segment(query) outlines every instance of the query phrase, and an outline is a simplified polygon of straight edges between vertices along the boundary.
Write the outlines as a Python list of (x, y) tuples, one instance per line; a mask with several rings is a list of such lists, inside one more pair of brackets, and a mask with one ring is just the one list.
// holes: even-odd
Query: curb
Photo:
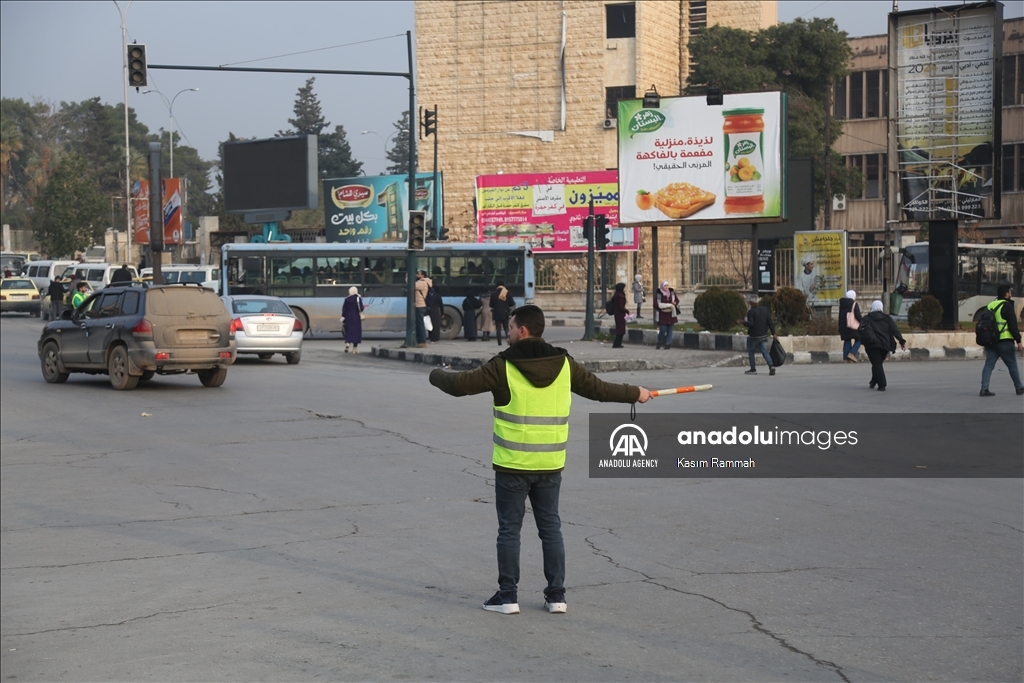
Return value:
[[(490, 358), (484, 359), (423, 352), (403, 349), (396, 349), (373, 346), (370, 351), (372, 355), (378, 358), (441, 366), (457, 369), (470, 369), (484, 365)], [(577, 360), (584, 368), (591, 372), (636, 371), (649, 370), (661, 370), (671, 367), (643, 359), (625, 359), (623, 360), (605, 360), (589, 361)]]

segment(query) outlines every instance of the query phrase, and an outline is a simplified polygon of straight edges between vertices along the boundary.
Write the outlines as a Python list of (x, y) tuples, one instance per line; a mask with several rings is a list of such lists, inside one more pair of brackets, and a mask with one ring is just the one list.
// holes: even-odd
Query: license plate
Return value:
[(12, 295), (9, 295), (10, 300), (15, 301), (23, 301), (28, 300), (28, 295), (21, 295), (16, 294)]
[(179, 338), (184, 341), (205, 341), (208, 337), (207, 332), (202, 330), (181, 330), (179, 333)]
[(257, 324), (257, 331), (262, 331), (271, 332), (269, 331), (277, 332), (281, 329), (279, 325), (265, 324)]

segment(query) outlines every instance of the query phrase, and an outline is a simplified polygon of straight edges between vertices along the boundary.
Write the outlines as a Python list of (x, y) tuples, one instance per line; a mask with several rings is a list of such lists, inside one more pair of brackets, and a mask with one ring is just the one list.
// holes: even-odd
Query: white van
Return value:
[[(89, 282), (95, 291), (108, 285), (114, 272), (120, 268), (121, 264), (101, 263), (80, 263), (67, 267), (61, 277), (66, 280), (74, 275), (74, 279), (83, 279)], [(140, 278), (134, 265), (129, 264), (128, 268), (134, 280)]]
[(41, 260), (28, 262), (26, 266), (26, 276), (32, 280), (41, 291), (46, 291), (52, 280), (59, 279), (66, 269), (70, 266), (78, 265), (78, 261), (68, 260)]
[[(161, 267), (162, 275), (166, 284), (190, 282), (198, 283), (205, 288), (220, 294), (220, 267), (207, 265), (206, 266), (185, 264), (166, 264)], [(140, 274), (143, 279), (152, 279), (153, 269), (148, 267), (141, 269)]]

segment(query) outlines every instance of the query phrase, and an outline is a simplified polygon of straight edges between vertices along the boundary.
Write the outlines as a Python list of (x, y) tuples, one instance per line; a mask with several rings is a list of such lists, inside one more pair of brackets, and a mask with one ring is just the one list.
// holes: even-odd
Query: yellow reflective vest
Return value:
[(567, 357), (554, 383), (544, 388), (535, 387), (510, 361), (506, 360), (506, 374), (512, 400), (505, 406), (494, 406), (493, 464), (499, 468), (535, 472), (559, 471), (565, 466), (568, 425), (571, 402), (571, 370)]
[(1003, 305), (1008, 300), (1002, 299), (996, 299), (988, 304), (987, 307), (993, 313), (999, 334), (999, 341), (1008, 340), (1012, 340), (1013, 336), (1009, 329), (1008, 323), (1003, 314)]

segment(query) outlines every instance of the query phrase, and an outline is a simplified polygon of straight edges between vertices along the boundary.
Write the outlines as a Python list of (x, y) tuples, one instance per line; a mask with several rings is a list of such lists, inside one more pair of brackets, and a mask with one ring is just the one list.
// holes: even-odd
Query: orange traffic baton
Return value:
[(711, 390), (714, 385), (708, 384), (704, 385), (697, 385), (649, 391), (652, 397), (663, 396)]

